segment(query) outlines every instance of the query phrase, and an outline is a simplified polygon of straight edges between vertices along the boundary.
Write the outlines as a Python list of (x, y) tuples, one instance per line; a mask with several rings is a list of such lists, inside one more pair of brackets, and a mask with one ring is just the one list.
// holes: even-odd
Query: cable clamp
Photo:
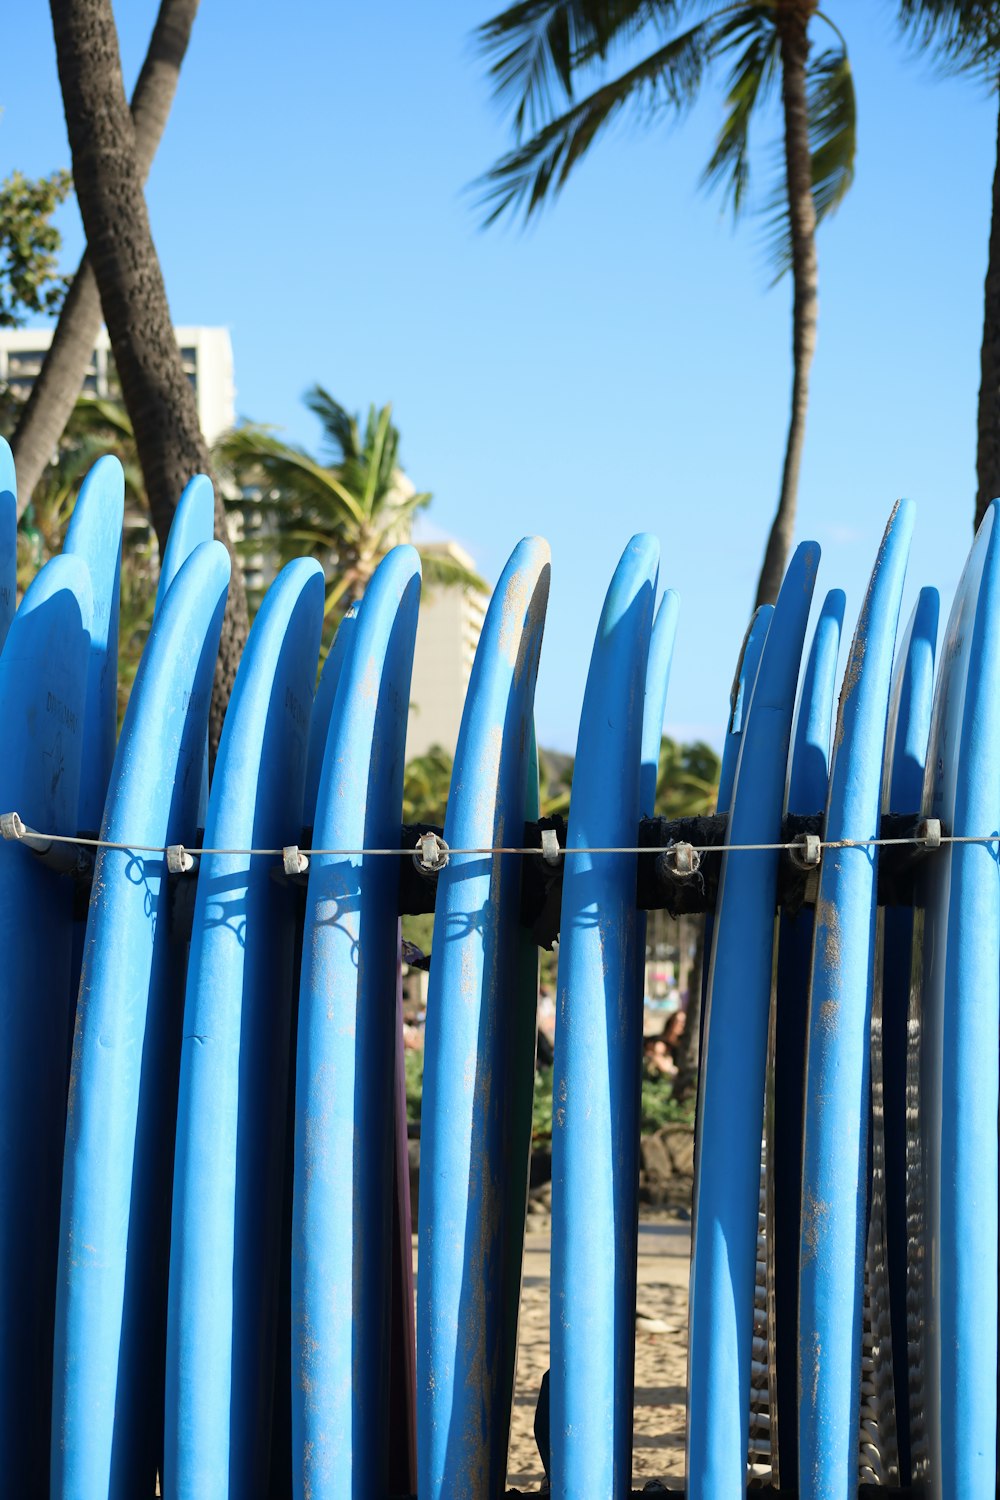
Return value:
[(675, 882), (683, 882), (694, 878), (699, 875), (702, 856), (689, 842), (677, 842), (669, 845), (659, 853), (657, 863), (658, 873)]
[(413, 856), (413, 862), (417, 869), (425, 873), (436, 873), (445, 868), (449, 860), (449, 847), (443, 838), (433, 832), (425, 832), (418, 838)]
[(305, 874), (309, 867), (309, 858), (302, 853), (298, 845), (283, 846), (282, 853), (282, 861), (284, 873), (289, 876), (300, 876)]
[(552, 828), (545, 828), (540, 831), (542, 857), (546, 864), (553, 866), (558, 865), (561, 855), (557, 831)]
[(941, 846), (942, 840), (942, 825), (940, 820), (936, 818), (926, 818), (919, 822), (915, 831), (915, 837), (922, 845), (925, 850), (932, 851), (938, 850)]
[(807, 832), (800, 835), (789, 848), (788, 852), (793, 864), (799, 868), (805, 870), (815, 869), (819, 867), (822, 857), (822, 842), (820, 836), (815, 833)]
[(166, 846), (165, 852), (168, 874), (175, 875), (190, 873), (196, 869), (197, 863), (196, 858), (181, 844)]
[(0, 835), (6, 841), (19, 841), (27, 831), (26, 826), (21, 819), (18, 813), (14, 812), (0, 814)]

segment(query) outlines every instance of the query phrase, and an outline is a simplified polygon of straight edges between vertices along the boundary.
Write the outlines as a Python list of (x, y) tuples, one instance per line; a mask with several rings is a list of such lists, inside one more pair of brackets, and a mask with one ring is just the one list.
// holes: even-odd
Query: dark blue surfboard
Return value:
[(0, 437), (0, 651), (3, 646), (16, 606), (16, 542), (17, 528), (16, 505), (16, 480), (12, 454), (7, 441)]
[[(880, 1409), (887, 1377), (892, 1389), (892, 1427), (880, 1411), (884, 1427), (895, 1434), (894, 1453), (879, 1455), (880, 1466), (896, 1469), (899, 1484), (912, 1483), (909, 1400), (910, 1372), (907, 1291), (912, 1250), (907, 1202), (907, 1079), (914, 911), (910, 904), (888, 904), (880, 914), (882, 963), (877, 972), (872, 1034), (873, 1143), (872, 1220), (869, 1242), (869, 1274), (876, 1336), (873, 1384)], [(883, 812), (918, 814), (921, 804), (933, 700), (935, 655), (939, 616), (938, 590), (923, 588), (898, 646), (890, 702), (883, 781)]]
[[(690, 1306), (688, 1459), (689, 1493), (700, 1500), (743, 1495), (746, 1486), (754, 1296), (763, 1119), (778, 854), (772, 847), (723, 854), (710, 972), (696, 1153)], [(743, 731), (726, 840), (737, 845), (780, 843), (787, 763), (800, 662), (820, 553), (816, 543), (803, 543), (793, 555), (770, 622)]]
[[(171, 1497), (239, 1495), (251, 1500), (268, 1494), (278, 1292), (295, 926), (295, 891), (274, 881), (275, 859), (207, 853), (201, 856), (187, 977), (175, 1159), (168, 1318), (164, 1494)], [(206, 848), (283, 848), (300, 840), (305, 765), (324, 598), (322, 571), (317, 562), (302, 559), (287, 566), (269, 589), (254, 622), (234, 684), (214, 771), (205, 835)]]
[[(293, 1482), (297, 1497), (385, 1495), (388, 1482), (388, 1366), (396, 1056), (399, 856), (313, 854), (309, 871), (298, 1015), (292, 1273), (292, 1388)], [(312, 847), (322, 850), (399, 849), (404, 748), (420, 582), (419, 556), (413, 548), (401, 545), (386, 556), (369, 584), (342, 659), (317, 799)]]
[(636, 536), (623, 553), (604, 604), (591, 661), (578, 738), (563, 881), (553, 1093), (551, 1359), (551, 1493), (562, 1498), (599, 1495), (615, 1500), (631, 1491), (634, 1317), (637, 1243), (638, 1105), (643, 1000), (638, 980), (635, 854), (585, 854), (585, 848), (634, 848), (639, 818), (644, 702), (659, 548), (652, 536)]
[[(0, 939), (5, 957), (0, 1009), (0, 1330), (0, 1491), (13, 1496), (47, 1496), (59, 1192), (68, 1069), (67, 1037), (72, 1015), (73, 882), (12, 842), (0, 842)], [(0, 772), (0, 812), (18, 812), (25, 823), (43, 833), (75, 835), (86, 693), (91, 593), (87, 568), (79, 558), (59, 557), (48, 563), (29, 586), (0, 655), (0, 721), (4, 725)]]
[(197, 547), (172, 584), (150, 634), (125, 716), (102, 826), (102, 838), (128, 847), (100, 849), (96, 860), (74, 1042), (64, 1162), (55, 1340), (52, 1439), (52, 1495), (62, 1500), (97, 1494), (110, 1500), (152, 1493), (162, 1452), (167, 1274), (175, 1117), (187, 940), (172, 918), (172, 892), (164, 856), (140, 848), (194, 843), (208, 710), (230, 564), (221, 542)]
[[(813, 940), (813, 907), (805, 903), (796, 913), (781, 912), (772, 1029), (770, 1112), (767, 1123), (767, 1265), (771, 1317), (769, 1323), (769, 1446), (773, 1482), (789, 1489), (797, 1485), (797, 1339), (803, 1092), (804, 1088), (808, 984)], [(799, 697), (788, 778), (787, 813), (805, 815), (823, 812), (828, 796), (829, 758), (845, 597), (841, 590), (829, 591), (818, 616)]]
[[(525, 1177), (523, 1114), (525, 1068), (533, 1068), (535, 1032), (525, 1021), (525, 948), (520, 921), (520, 856), (455, 853), (438, 878), (427, 1015), (421, 1133), (417, 1334), (417, 1418), (419, 1494), (433, 1500), (459, 1494), (482, 1500), (504, 1491), (513, 1368), (509, 1308), (511, 1287), (520, 1281), (520, 1247), (513, 1248), (511, 1229), (523, 1228)], [(542, 540), (528, 537), (517, 545), (493, 593), (476, 653), (457, 745), (444, 830), (446, 842), (459, 851), (521, 844), (532, 764), (533, 699), (549, 586), (549, 548)]]
[[(816, 908), (808, 1025), (799, 1276), (799, 1492), (803, 1500), (844, 1500), (857, 1490), (864, 1254), (867, 1221), (870, 1016), (876, 943), (877, 848), (863, 846), (824, 849)], [(913, 518), (910, 502), (899, 501), (890, 519), (856, 628), (841, 694), (831, 767), (824, 836), (828, 840), (869, 840), (879, 835), (884, 747), (897, 623)]]

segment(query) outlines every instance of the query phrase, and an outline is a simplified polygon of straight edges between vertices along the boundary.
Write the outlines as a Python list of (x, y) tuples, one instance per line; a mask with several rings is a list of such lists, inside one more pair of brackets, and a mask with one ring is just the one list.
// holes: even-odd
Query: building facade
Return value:
[[(454, 754), (471, 671), (488, 604), (488, 596), (477, 590), (455, 586), (425, 589), (421, 599), (412, 678), (406, 752), (407, 760), (423, 754), (436, 745)], [(472, 570), (475, 566), (472, 558), (454, 541), (422, 545), (424, 553), (438, 551)]]
[[(195, 393), (202, 432), (210, 445), (235, 422), (235, 393), (232, 345), (228, 329), (219, 327), (177, 327), (175, 332), (187, 377)], [(0, 333), (0, 388), (7, 387), (21, 400), (26, 399), (39, 373), (53, 336), (52, 329), (2, 329)], [(102, 327), (84, 378), (82, 392), (107, 399), (120, 400), (120, 390), (107, 330)]]

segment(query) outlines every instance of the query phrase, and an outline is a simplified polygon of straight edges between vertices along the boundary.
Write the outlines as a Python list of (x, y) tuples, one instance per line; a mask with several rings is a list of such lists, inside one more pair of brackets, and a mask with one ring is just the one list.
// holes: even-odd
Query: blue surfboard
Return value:
[[(778, 851), (771, 848), (723, 854), (709, 982), (696, 1157), (690, 1302), (688, 1460), (689, 1494), (701, 1500), (743, 1496), (746, 1484), (757, 1228)], [(768, 629), (740, 746), (726, 841), (737, 844), (779, 843), (787, 764), (798, 675), (819, 557), (817, 544), (804, 542), (793, 555)]]
[[(5, 956), (0, 998), (0, 1251), (0, 1489), (12, 1495), (47, 1496), (59, 1193), (68, 1072), (74, 892), (72, 882), (12, 842), (0, 842), (0, 935)], [(79, 558), (61, 557), (51, 560), (33, 580), (11, 625), (0, 661), (0, 718), (5, 728), (0, 759), (0, 812), (15, 812), (40, 833), (75, 835), (86, 693), (91, 593), (87, 568)]]
[[(994, 1493), (997, 1453), (998, 1030), (1000, 1014), (1000, 886), (996, 842), (946, 845), (927, 862), (919, 1019), (921, 1035), (920, 1124), (922, 1138), (925, 1235), (923, 1293), (925, 1344), (921, 1400), (926, 1444), (917, 1476), (933, 1499)], [(924, 788), (924, 815), (941, 819), (947, 832), (959, 837), (1000, 832), (1000, 793), (996, 773), (1000, 728), (1000, 536), (995, 502), (984, 517), (956, 594), (942, 649)]]
[[(273, 1396), (295, 925), (295, 892), (274, 882), (275, 859), (206, 853), (201, 855), (186, 990), (175, 1160), (168, 1318), (164, 1494), (171, 1497), (263, 1496), (267, 1493)], [(304, 774), (324, 597), (322, 569), (304, 558), (287, 566), (267, 592), (245, 648), (227, 712), (213, 779), (205, 835), (206, 848), (282, 848), (301, 839)]]
[[(875, 956), (877, 848), (860, 846), (824, 849), (816, 910), (808, 1024), (799, 1285), (799, 1492), (804, 1500), (843, 1500), (857, 1491), (863, 1273), (867, 1210), (870, 1017)], [(828, 840), (868, 840), (879, 835), (883, 758), (895, 638), (913, 517), (910, 502), (899, 501), (890, 518), (854, 636), (841, 694), (831, 767), (824, 837)]]
[[(526, 1007), (525, 954), (520, 921), (520, 856), (455, 853), (438, 878), (427, 1015), (421, 1141), (417, 1339), (417, 1417), (419, 1494), (429, 1500), (459, 1495), (484, 1500), (504, 1491), (513, 1366), (509, 1304), (511, 1286), (520, 1282), (520, 1253), (511, 1247), (511, 1226), (523, 1226), (526, 1161), (523, 1117), (525, 1068), (534, 1070), (534, 1010)], [(455, 757), (445, 825), (445, 841), (456, 850), (521, 845), (529, 787), (534, 689), (549, 587), (549, 549), (540, 539), (521, 541), (505, 567), (489, 605), (472, 672)]]
[(631, 1490), (634, 1316), (637, 1244), (638, 1106), (643, 1001), (638, 982), (635, 854), (588, 854), (585, 848), (633, 848), (638, 830), (644, 701), (659, 547), (651, 536), (636, 536), (624, 551), (605, 601), (590, 666), (578, 737), (563, 884), (553, 1085), (552, 1265), (550, 1327), (551, 1491), (562, 1500), (585, 1495), (617, 1500)]
[(214, 538), (214, 489), (211, 481), (206, 475), (195, 475), (187, 484), (182, 492), (172, 520), (161, 563), (154, 610), (154, 618), (159, 612), (170, 587), (182, 567), (196, 547)]
[[(803, 1095), (805, 1067), (807, 1000), (813, 933), (813, 908), (805, 903), (797, 913), (781, 913), (772, 1029), (767, 1150), (767, 1247), (768, 1299), (773, 1314), (769, 1322), (769, 1447), (773, 1482), (791, 1490), (797, 1485), (797, 1338)], [(829, 591), (818, 616), (800, 692), (790, 762), (786, 811), (791, 814), (813, 814), (825, 810), (828, 792), (830, 746), (845, 598), (841, 590)]]
[[(386, 1494), (391, 1435), (387, 1425), (389, 1307), (393, 1175), (399, 856), (313, 854), (309, 871), (298, 1017), (292, 1270), (292, 1390), (293, 1480), (296, 1497), (373, 1496)], [(399, 848), (404, 744), (420, 582), (419, 558), (413, 547), (401, 546), (389, 553), (372, 578), (343, 655), (318, 794), (313, 840), (314, 850)]]
[(102, 828), (102, 838), (128, 847), (100, 849), (95, 867), (73, 1053), (64, 1161), (53, 1388), (52, 1495), (64, 1500), (93, 1495), (115, 1500), (152, 1493), (162, 1450), (166, 1305), (171, 1187), (186, 941), (171, 919), (171, 890), (164, 856), (135, 847), (193, 844), (209, 701), (230, 566), (223, 544), (212, 542), (195, 549), (167, 594), (144, 651), (120, 737)]
[[(873, 1480), (878, 1468), (905, 1486), (912, 1480), (909, 1408), (910, 1370), (907, 1289), (912, 1252), (907, 1208), (907, 1079), (914, 908), (908, 905), (888, 905), (880, 913), (882, 963), (876, 969), (872, 1024), (872, 1179), (868, 1271), (873, 1347), (872, 1374), (862, 1382), (863, 1408), (866, 1393), (877, 1423), (877, 1465), (869, 1469)], [(938, 590), (923, 588), (899, 644), (890, 700), (883, 779), (883, 812), (918, 814), (921, 805), (934, 687), (934, 666), (939, 614)]]
[(16, 606), (16, 550), (17, 528), (16, 503), (16, 478), (12, 454), (8, 443), (0, 436), (0, 651), (3, 646)]
[(89, 569), (93, 594), (93, 609), (77, 831), (88, 831), (93, 837), (100, 828), (117, 739), (117, 687), (120, 578), (124, 505), (124, 475), (119, 459), (110, 456), (99, 459), (85, 477), (65, 536), (64, 553), (81, 557)]

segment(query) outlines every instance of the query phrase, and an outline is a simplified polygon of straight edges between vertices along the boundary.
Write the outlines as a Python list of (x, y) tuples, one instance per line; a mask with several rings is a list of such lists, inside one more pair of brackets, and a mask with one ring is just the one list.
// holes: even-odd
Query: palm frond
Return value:
[(392, 480), (398, 443), (398, 433), (391, 423), (391, 405), (387, 405), (377, 412), (373, 404), (369, 411), (365, 441), (366, 474), (362, 501), (366, 517), (372, 519), (380, 499), (384, 498), (392, 486)]
[(364, 510), (358, 498), (342, 481), (336, 471), (319, 464), (302, 449), (283, 442), (268, 429), (247, 424), (232, 430), (222, 438), (217, 450), (221, 459), (237, 476), (250, 482), (257, 473), (285, 498), (307, 509), (311, 506), (358, 527), (364, 522)]
[(488, 211), (483, 224), (492, 224), (508, 210), (523, 208), (526, 222), (547, 198), (557, 196), (572, 170), (601, 131), (626, 104), (643, 99), (649, 112), (665, 106), (680, 114), (693, 103), (711, 53), (716, 24), (704, 20), (675, 38), (614, 80), (597, 88), (586, 98), (536, 132), (530, 140), (507, 153), (479, 182), (481, 206)]
[(899, 0), (899, 24), (904, 34), (920, 52), (931, 51), (946, 73), (976, 73), (994, 85), (1000, 73), (1000, 4), (995, 0)]
[(612, 43), (626, 42), (651, 21), (674, 22), (693, 0), (523, 0), (481, 25), (474, 34), (480, 51), (490, 61), (489, 74), (496, 99), (513, 107), (513, 122), (518, 140), (526, 128), (536, 132), (543, 120), (554, 112), (554, 96), (572, 100), (574, 72), (596, 57), (605, 57)]
[(417, 550), (421, 559), (423, 581), (430, 587), (462, 587), (489, 594), (489, 585), (477, 573), (454, 558), (443, 554), (430, 547), (425, 548), (418, 545)]
[(728, 80), (727, 106), (728, 111), (713, 154), (703, 173), (702, 183), (710, 188), (721, 187), (724, 198), (730, 201), (734, 215), (738, 215), (744, 205), (749, 185), (749, 125), (756, 106), (766, 101), (778, 76), (780, 64), (780, 41), (774, 22), (774, 11), (769, 6), (745, 6), (723, 20), (715, 34), (712, 51), (717, 56), (740, 50)]
[(304, 400), (307, 407), (321, 422), (334, 459), (344, 462), (361, 457), (361, 444), (357, 420), (340, 405), (318, 381), (306, 393)]
[[(810, 146), (812, 161), (812, 192), (818, 225), (840, 205), (853, 182), (856, 148), (856, 103), (852, 73), (846, 50), (839, 45), (820, 54), (810, 64), (807, 77)], [(778, 280), (791, 267), (791, 242), (787, 193), (784, 182), (772, 201), (769, 218), (768, 237)]]

